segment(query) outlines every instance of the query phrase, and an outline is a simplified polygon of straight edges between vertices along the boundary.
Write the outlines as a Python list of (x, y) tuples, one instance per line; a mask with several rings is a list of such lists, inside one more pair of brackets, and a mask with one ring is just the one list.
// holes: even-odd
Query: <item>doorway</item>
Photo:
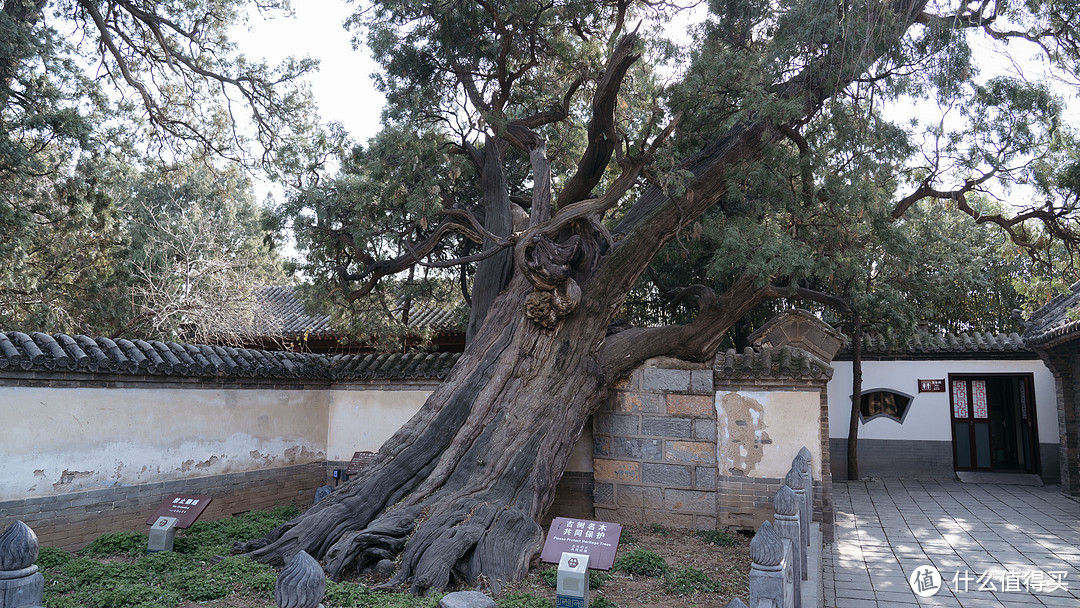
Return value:
[(954, 469), (959, 470), (973, 470), (1039, 473), (1038, 445), (1032, 375), (949, 375), (954, 461)]

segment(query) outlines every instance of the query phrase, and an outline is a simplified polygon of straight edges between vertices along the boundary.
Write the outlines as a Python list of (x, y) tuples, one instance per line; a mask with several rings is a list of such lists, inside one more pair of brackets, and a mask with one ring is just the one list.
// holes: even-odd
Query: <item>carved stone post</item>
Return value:
[(325, 592), (325, 573), (317, 561), (304, 551), (299, 551), (288, 563), (279, 574), (275, 586), (275, 601), (278, 608), (322, 608), (321, 601)]
[(793, 466), (787, 474), (785, 478), (785, 485), (791, 488), (798, 499), (802, 539), (808, 539), (802, 541), (802, 548), (804, 551), (808, 543), (809, 535), (809, 523), (812, 516), (812, 511), (809, 507), (806, 501), (807, 490), (805, 489), (804, 480), (800, 472)]
[[(812, 455), (807, 447), (803, 446), (797, 454), (796, 459), (800, 459), (801, 471), (804, 481), (804, 488), (806, 491), (806, 495), (805, 499), (807, 503), (808, 512), (807, 521), (808, 524), (813, 521), (814, 497), (813, 488), (812, 465)], [(808, 535), (803, 540), (809, 545), (810, 540)]]
[(39, 551), (39, 545), (36, 535), (31, 528), (21, 521), (15, 521), (0, 536), (0, 608), (38, 607), (43, 604), (44, 578), (35, 564)]
[(798, 498), (787, 485), (781, 487), (774, 497), (775, 516), (774, 521), (774, 528), (778, 536), (791, 542), (793, 553), (793, 564), (795, 603), (796, 608), (801, 608), (801, 581), (808, 580), (807, 571), (807, 553), (806, 548), (802, 541), (802, 530), (800, 522), (799, 505)]
[(764, 521), (750, 544), (750, 554), (752, 561), (749, 584), (749, 604), (755, 607), (770, 601), (780, 608), (795, 608), (794, 579), (792, 567), (793, 555), (791, 543), (779, 537), (770, 522)]

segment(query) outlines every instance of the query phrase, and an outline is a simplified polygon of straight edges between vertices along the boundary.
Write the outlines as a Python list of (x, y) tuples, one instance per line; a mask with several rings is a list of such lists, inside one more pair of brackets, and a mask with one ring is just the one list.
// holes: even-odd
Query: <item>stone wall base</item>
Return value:
[(318, 462), (280, 468), (129, 486), (116, 487), (0, 502), (0, 529), (4, 529), (14, 521), (21, 520), (34, 530), (41, 545), (73, 550), (81, 549), (103, 533), (125, 530), (148, 531), (147, 519), (169, 494), (180, 493), (212, 496), (213, 500), (199, 520), (214, 520), (253, 510), (261, 510), (292, 503), (303, 509), (311, 505), (315, 489), (326, 483), (326, 463)]

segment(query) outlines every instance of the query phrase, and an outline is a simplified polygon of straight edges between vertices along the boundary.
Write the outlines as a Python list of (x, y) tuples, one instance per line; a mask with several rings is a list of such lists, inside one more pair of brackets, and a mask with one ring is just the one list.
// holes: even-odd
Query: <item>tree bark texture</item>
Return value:
[[(508, 145), (528, 148), (537, 186), (528, 229), (515, 235), (511, 261), (489, 258), (478, 268), (473, 303), (480, 311), (461, 360), (414, 417), (383, 445), (372, 464), (326, 499), (262, 539), (236, 548), (258, 560), (282, 564), (302, 549), (322, 561), (330, 578), (340, 578), (350, 567), (362, 568), (400, 556), (400, 568), (387, 586), (407, 584), (418, 595), (460, 582), (473, 585), (486, 580), (494, 589), (525, 574), (542, 541), (541, 519), (553, 500), (555, 488), (586, 420), (606, 398), (606, 386), (653, 356), (670, 355), (695, 360), (711, 358), (724, 332), (766, 295), (765, 281), (744, 276), (686, 326), (634, 329), (607, 336), (607, 328), (628, 293), (661, 247), (704, 211), (725, 199), (735, 168), (760, 157), (765, 147), (783, 137), (776, 125), (759, 119), (744, 121), (682, 165), (689, 177), (678, 197), (656, 187), (647, 188), (610, 235), (599, 224), (599, 214), (612, 207), (622, 193), (575, 201), (552, 196), (543, 142), (517, 123), (507, 129), (513, 140), (489, 137), (483, 150), (467, 150), (480, 169), (488, 230), (500, 237), (509, 235), (509, 201), (499, 159)], [(807, 115), (864, 70), (907, 29), (921, 9), (922, 0), (906, 0), (891, 6), (897, 12), (868, 30), (878, 37), (860, 47), (862, 54), (853, 61), (827, 58), (791, 78), (777, 93), (788, 100), (804, 96)], [(572, 183), (582, 197), (589, 194), (612, 149), (596, 143)], [(610, 122), (601, 115), (589, 137), (608, 137)], [(633, 60), (627, 44), (616, 48), (620, 63)], [(632, 187), (637, 175), (624, 173), (614, 184)], [(593, 112), (612, 112), (615, 104), (600, 99)], [(615, 95), (617, 82), (600, 87), (596, 95)]]

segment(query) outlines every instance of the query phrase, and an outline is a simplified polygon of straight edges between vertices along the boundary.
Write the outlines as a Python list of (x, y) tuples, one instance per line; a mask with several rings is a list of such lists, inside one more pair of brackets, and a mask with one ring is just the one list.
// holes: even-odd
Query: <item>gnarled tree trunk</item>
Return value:
[[(597, 89), (587, 162), (569, 182), (580, 193), (567, 199), (551, 195), (550, 169), (529, 120), (509, 121), (500, 139), (490, 135), (482, 150), (466, 146), (481, 174), (485, 211), (501, 218), (486, 225), (488, 243), (513, 242), (512, 265), (505, 256), (485, 259), (474, 286), (474, 306), (484, 313), (470, 325), (471, 338), (463, 357), (418, 413), (383, 446), (372, 465), (323, 501), (263, 539), (238, 547), (257, 560), (282, 563), (301, 549), (322, 560), (330, 577), (339, 578), (353, 563), (359, 568), (401, 555), (400, 568), (388, 585), (410, 583), (414, 594), (443, 589), (458, 580), (474, 584), (484, 576), (494, 587), (524, 575), (543, 538), (538, 522), (553, 500), (555, 487), (585, 422), (606, 396), (606, 386), (652, 356), (665, 355), (700, 361), (712, 356), (726, 330), (769, 292), (751, 276), (739, 279), (722, 295), (707, 300), (693, 322), (682, 326), (631, 329), (608, 336), (606, 331), (619, 306), (658, 250), (700, 214), (723, 199), (738, 165), (758, 159), (766, 146), (781, 138), (782, 129), (764, 119), (744, 121), (681, 166), (687, 178), (677, 196), (656, 187), (646, 189), (609, 236), (598, 221), (636, 182), (641, 168), (630, 158), (602, 198), (586, 198), (610, 161), (615, 135), (611, 115), (622, 76), (634, 59), (632, 34), (616, 47), (607, 71), (608, 81)], [(825, 56), (776, 89), (778, 98), (801, 100), (806, 112), (783, 126), (795, 125), (864, 70), (907, 29), (923, 6), (922, 0), (899, 0), (867, 27), (868, 41), (859, 41), (855, 55)], [(530, 151), (535, 186), (529, 226), (523, 233), (510, 236), (501, 156), (509, 144)], [(559, 201), (552, 215), (549, 201)]]

